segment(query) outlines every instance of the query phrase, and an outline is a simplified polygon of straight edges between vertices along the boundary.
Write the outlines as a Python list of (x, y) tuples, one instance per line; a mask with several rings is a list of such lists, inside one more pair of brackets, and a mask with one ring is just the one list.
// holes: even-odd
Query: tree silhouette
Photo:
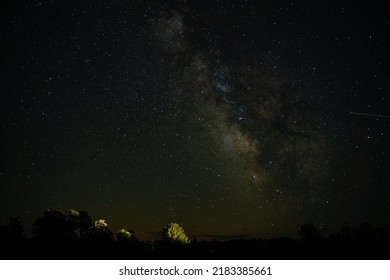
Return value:
[(92, 219), (88, 214), (88, 212), (84, 211), (79, 211), (78, 220), (79, 236), (86, 233), (85, 232), (92, 226)]
[(313, 224), (305, 224), (300, 227), (297, 233), (299, 239), (279, 237), (268, 240), (264, 239), (239, 239), (222, 241), (218, 240), (208, 241), (204, 240), (191, 242), (184, 230), (179, 224), (171, 222), (161, 230), (162, 239), (144, 242), (140, 240), (136, 240), (134, 230), (121, 228), (116, 234), (116, 242), (114, 242), (113, 233), (104, 219), (99, 219), (93, 222), (87, 212), (72, 210), (64, 211), (57, 209), (49, 209), (44, 211), (42, 216), (37, 218), (34, 224), (35, 238), (24, 238), (22, 225), (19, 217), (10, 218), (8, 224), (0, 226), (0, 258), (24, 259), (29, 258), (35, 259), (62, 258), (71, 259), (75, 258), (82, 259), (176, 259), (180, 258), (197, 259), (357, 259), (389, 259), (390, 245), (390, 233), (387, 229), (374, 227), (368, 224), (362, 224), (359, 228), (346, 224), (341, 228), (341, 232), (323, 238)]
[(57, 241), (74, 240), (78, 237), (75, 231), (77, 228), (77, 224), (74, 219), (74, 217), (63, 211), (58, 209), (49, 209), (43, 212), (43, 216), (39, 217), (35, 222), (33, 226), (33, 231), (37, 238), (38, 239), (46, 241)]
[(301, 226), (297, 234), (300, 240), (306, 242), (314, 242), (318, 241), (321, 237), (316, 228), (313, 224), (305, 224)]
[(19, 242), (23, 240), (24, 238), (24, 232), (20, 217), (10, 217), (9, 220), (8, 224), (0, 226), (0, 240), (4, 242)]
[(37, 239), (49, 241), (57, 241), (74, 240), (82, 235), (90, 228), (92, 224), (91, 219), (87, 212), (83, 211), (77, 211), (72, 209), (67, 211), (63, 211), (59, 209), (49, 209), (43, 212), (43, 216), (39, 217), (34, 224), (33, 229), (34, 234), (36, 235)]
[(190, 240), (185, 233), (184, 230), (179, 224), (175, 223), (170, 223), (163, 228), (162, 233), (162, 238), (164, 241), (168, 241), (186, 244), (191, 242), (190, 241)]
[(352, 240), (353, 239), (356, 232), (355, 228), (354, 228), (347, 223), (345, 223), (345, 224), (341, 226), (340, 231), (340, 235), (344, 238), (348, 240)]

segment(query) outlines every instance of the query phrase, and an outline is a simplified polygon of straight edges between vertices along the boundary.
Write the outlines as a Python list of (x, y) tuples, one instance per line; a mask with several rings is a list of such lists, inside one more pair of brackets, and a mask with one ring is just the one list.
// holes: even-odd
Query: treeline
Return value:
[(387, 230), (380, 228), (375, 228), (368, 224), (363, 224), (358, 227), (347, 225), (342, 226), (339, 232), (326, 237), (321, 236), (313, 224), (302, 225), (299, 229), (296, 238), (283, 237), (271, 239), (239, 239), (223, 241), (204, 241), (190, 240), (181, 226), (176, 223), (170, 223), (161, 230), (161, 238), (154, 241), (146, 241), (138, 240), (133, 229), (121, 229), (114, 233), (103, 219), (99, 219), (93, 222), (87, 212), (74, 210), (64, 211), (57, 209), (48, 209), (42, 216), (37, 218), (33, 226), (33, 237), (29, 238), (25, 237), (20, 217), (10, 217), (8, 224), (0, 226), (0, 259), (7, 259), (390, 259), (390, 234)]

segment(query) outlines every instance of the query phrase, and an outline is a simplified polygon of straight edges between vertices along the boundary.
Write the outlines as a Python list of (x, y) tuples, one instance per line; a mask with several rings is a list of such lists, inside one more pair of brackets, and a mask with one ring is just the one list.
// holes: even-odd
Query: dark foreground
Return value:
[(17, 243), (2, 244), (2, 249), (0, 253), (1, 259), (390, 259), (390, 240), (388, 231), (374, 236), (367, 236), (349, 240), (346, 236), (331, 236), (327, 238), (321, 238), (314, 240), (304, 240), (288, 238), (282, 238), (267, 240), (256, 239), (250, 240), (208, 241), (194, 241), (189, 244), (179, 244), (161, 241), (151, 242), (143, 242), (137, 241), (121, 242), (113, 240), (108, 242), (95, 242), (76, 240), (59, 243), (55, 242), (44, 242), (33, 239), (27, 239)]
[(390, 233), (387, 229), (373, 227), (368, 224), (363, 224), (358, 227), (354, 227), (347, 224), (343, 225), (338, 233), (323, 238), (313, 224), (304, 224), (298, 229), (297, 238), (253, 239), (201, 241), (190, 240), (181, 226), (172, 222), (161, 230), (161, 239), (147, 242), (138, 240), (134, 231), (121, 229), (115, 235), (110, 229), (105, 221), (100, 219), (93, 223), (87, 212), (71, 210), (66, 212), (56, 209), (49, 209), (40, 217), (36, 221), (33, 226), (34, 232), (34, 237), (30, 238), (25, 237), (20, 217), (10, 217), (8, 224), (0, 226), (0, 259), (67, 259), (71, 260), (86, 259), (299, 259), (390, 259)]

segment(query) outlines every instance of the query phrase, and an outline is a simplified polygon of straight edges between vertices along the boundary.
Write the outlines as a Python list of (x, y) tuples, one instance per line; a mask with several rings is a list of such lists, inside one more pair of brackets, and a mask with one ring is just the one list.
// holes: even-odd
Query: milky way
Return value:
[[(223, 164), (223, 168), (234, 175), (234, 195), (242, 194), (241, 200), (248, 202), (247, 209), (251, 215), (258, 216), (254, 211), (260, 212), (269, 209), (281, 215), (307, 207), (311, 207), (322, 199), (320, 190), (328, 173), (328, 164), (330, 156), (329, 145), (326, 139), (310, 121), (307, 108), (303, 108), (294, 98), (294, 92), (284, 80), (271, 69), (256, 59), (252, 59), (239, 51), (232, 57), (223, 57), (224, 46), (218, 47), (218, 42), (212, 42), (212, 37), (207, 39), (209, 46), (205, 48), (199, 47), (191, 41), (195, 28), (192, 23), (185, 27), (186, 12), (170, 11), (151, 19), (155, 32), (156, 44), (160, 47), (167, 75), (165, 103), (179, 115), (184, 107), (189, 129), (197, 122), (197, 137), (207, 138)], [(221, 198), (231, 188), (227, 185), (221, 189)], [(305, 205), (310, 200), (312, 205)], [(321, 210), (316, 213), (321, 215)]]

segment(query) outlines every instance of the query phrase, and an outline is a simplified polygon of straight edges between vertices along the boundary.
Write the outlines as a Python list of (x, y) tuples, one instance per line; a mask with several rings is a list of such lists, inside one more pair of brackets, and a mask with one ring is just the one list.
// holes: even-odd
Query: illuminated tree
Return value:
[(118, 242), (133, 241), (135, 240), (135, 232), (131, 230), (121, 229), (117, 232), (116, 237), (116, 238)]
[(104, 219), (99, 219), (95, 221), (94, 226), (94, 227), (99, 228), (104, 228), (108, 227), (108, 225), (105, 221)]
[(175, 223), (171, 223), (169, 224), (163, 228), (162, 233), (162, 239), (166, 241), (170, 241), (187, 244), (188, 243), (190, 243), (190, 240), (185, 233), (184, 230), (179, 224)]
[(94, 224), (82, 235), (82, 239), (84, 239), (92, 241), (98, 241), (102, 242), (111, 241), (113, 240), (113, 232), (109, 229), (108, 225), (105, 221), (104, 219), (99, 219), (94, 222)]

